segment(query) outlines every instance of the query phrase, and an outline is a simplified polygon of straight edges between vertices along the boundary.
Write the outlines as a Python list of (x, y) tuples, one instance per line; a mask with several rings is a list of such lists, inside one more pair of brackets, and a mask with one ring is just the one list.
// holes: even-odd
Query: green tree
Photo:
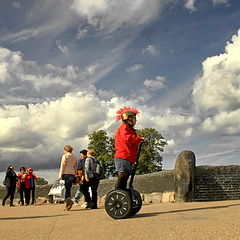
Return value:
[[(140, 156), (139, 160), (139, 164), (136, 173), (138, 174), (142, 174), (154, 172), (162, 170), (162, 163), (163, 157), (162, 159), (161, 153), (164, 147), (168, 143), (164, 139), (162, 135), (155, 129), (151, 128), (146, 128), (141, 130), (137, 130), (138, 135), (147, 139), (148, 143), (143, 145)], [(113, 176), (115, 172), (114, 161), (114, 151), (115, 153), (114, 144), (114, 139), (107, 136), (107, 132), (103, 130), (99, 130), (94, 132), (88, 136), (89, 140), (88, 148), (93, 148), (96, 152), (96, 157), (104, 167), (106, 172), (107, 177)]]
[(38, 177), (38, 180), (35, 180), (35, 184), (38, 185), (47, 185), (48, 183), (49, 182), (45, 179), (41, 177)]
[(139, 174), (149, 173), (154, 172), (161, 171), (162, 169), (162, 161), (163, 159), (160, 153), (163, 152), (164, 145), (168, 144), (167, 143), (164, 139), (162, 135), (155, 129), (151, 128), (146, 128), (141, 130), (137, 130), (137, 134), (142, 137), (146, 138), (148, 141), (148, 143), (143, 145), (139, 159), (139, 162), (136, 173)]
[(96, 151), (96, 157), (101, 164), (105, 169), (106, 175), (106, 177), (112, 176), (113, 175), (115, 170), (114, 165), (113, 157), (114, 155), (114, 143), (113, 138), (107, 136), (107, 132), (103, 130), (99, 130), (94, 132), (88, 136), (89, 140), (88, 148), (93, 149)]

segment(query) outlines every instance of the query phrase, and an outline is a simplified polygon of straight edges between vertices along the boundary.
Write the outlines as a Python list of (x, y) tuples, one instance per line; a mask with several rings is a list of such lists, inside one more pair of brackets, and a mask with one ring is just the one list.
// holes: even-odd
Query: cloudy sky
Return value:
[(192, 150), (197, 156), (197, 165), (239, 164), (240, 126), (240, 4), (239, 0), (120, 0), (34, 0), (8, 1), (0, 0), (0, 158), (0, 170), (3, 174), (8, 165), (13, 163), (17, 169), (21, 166), (32, 167), (42, 176), (53, 179), (58, 168), (63, 146), (70, 143), (73, 147), (75, 155), (88, 144), (88, 134), (101, 129), (107, 130), (109, 137), (113, 135), (119, 123), (115, 122), (115, 112), (123, 106), (131, 106), (141, 111), (136, 128), (156, 128), (169, 143), (165, 146), (163, 168), (172, 169), (178, 154), (184, 150)]

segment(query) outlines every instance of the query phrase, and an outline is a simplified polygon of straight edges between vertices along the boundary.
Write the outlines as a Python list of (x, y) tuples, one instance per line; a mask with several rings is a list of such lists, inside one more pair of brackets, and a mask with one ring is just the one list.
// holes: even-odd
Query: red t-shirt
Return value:
[(141, 142), (141, 137), (137, 136), (136, 131), (136, 130), (132, 128), (132, 127), (125, 123), (122, 123), (117, 130), (115, 137), (115, 149), (116, 151), (114, 157), (117, 158), (122, 158), (129, 161), (133, 163), (136, 161), (138, 150), (139, 143)]
[(25, 186), (26, 188), (30, 188), (31, 187), (30, 184), (30, 175), (27, 173), (23, 175), (25, 175), (25, 179), (21, 173), (18, 173), (18, 181), (17, 185), (19, 189), (20, 187), (20, 182), (25, 182)]

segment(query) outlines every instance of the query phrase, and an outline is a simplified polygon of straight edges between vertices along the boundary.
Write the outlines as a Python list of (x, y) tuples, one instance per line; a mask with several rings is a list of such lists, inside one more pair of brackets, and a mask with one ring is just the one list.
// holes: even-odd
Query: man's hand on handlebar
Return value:
[(141, 139), (142, 144), (143, 143), (146, 143), (147, 141), (148, 140), (143, 137)]

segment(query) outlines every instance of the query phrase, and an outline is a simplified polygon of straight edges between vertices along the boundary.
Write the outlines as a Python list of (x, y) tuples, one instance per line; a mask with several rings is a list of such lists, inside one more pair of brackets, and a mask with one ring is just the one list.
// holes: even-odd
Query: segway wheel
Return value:
[(132, 200), (131, 195), (128, 191), (122, 190), (113, 190), (107, 194), (105, 201), (105, 209), (108, 215), (113, 218), (116, 219), (121, 219), (125, 218), (129, 216), (132, 208)]
[(131, 189), (132, 199), (133, 204), (130, 214), (130, 216), (132, 216), (138, 213), (140, 210), (142, 206), (142, 201), (141, 196), (139, 192), (133, 189)]

